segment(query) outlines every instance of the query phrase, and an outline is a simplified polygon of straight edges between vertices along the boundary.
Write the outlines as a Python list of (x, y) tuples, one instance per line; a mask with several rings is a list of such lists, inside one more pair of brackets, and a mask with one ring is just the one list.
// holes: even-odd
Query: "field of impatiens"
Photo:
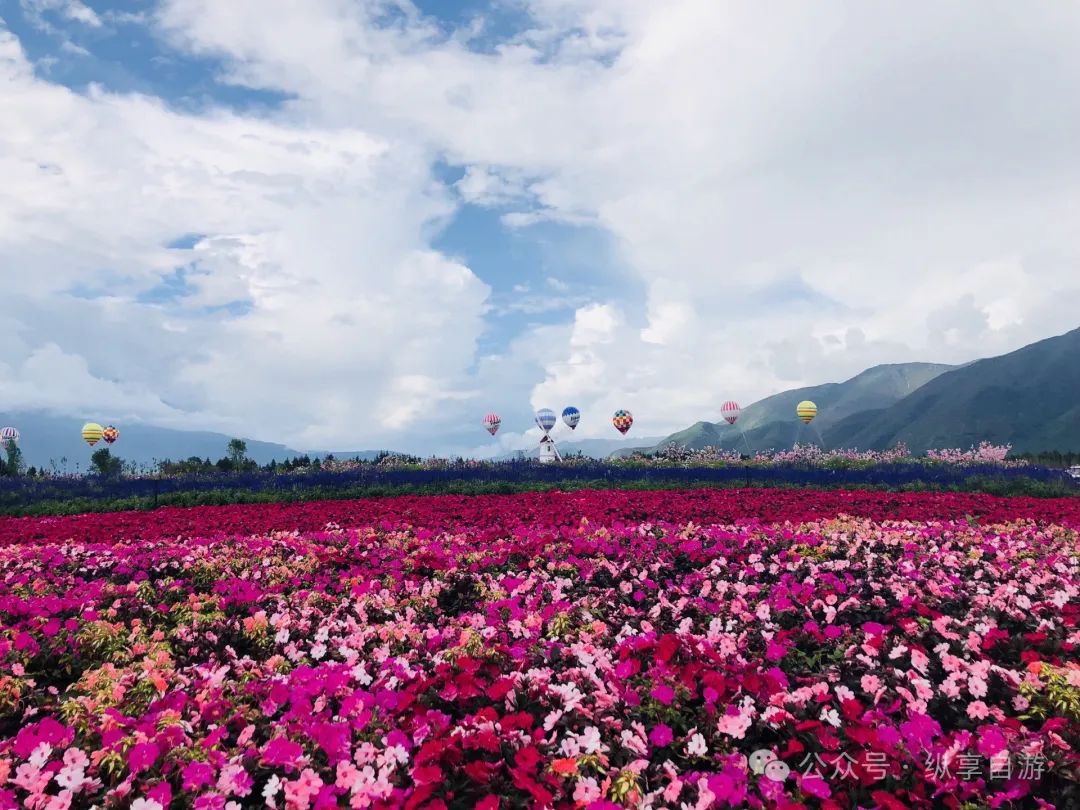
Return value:
[(597, 491), (489, 496), (441, 496), (176, 509), (63, 517), (0, 519), (0, 809), (135, 808), (485, 808), (999, 808), (1080, 806), (1080, 499), (1008, 499), (976, 494), (782, 490), (702, 490), (653, 492)]

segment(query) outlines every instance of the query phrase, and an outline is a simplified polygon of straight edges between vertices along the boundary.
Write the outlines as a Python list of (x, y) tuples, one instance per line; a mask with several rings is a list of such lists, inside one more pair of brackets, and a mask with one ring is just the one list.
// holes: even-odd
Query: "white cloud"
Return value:
[[(67, 402), (134, 413), (159, 422), (185, 418), (192, 427), (239, 423), (256, 436), (285, 438), (299, 447), (407, 435), (431, 407), (439, 407), (461, 389), (482, 325), (487, 289), (468, 268), (429, 249), (422, 234), (452, 210), (452, 199), (429, 177), (430, 154), (412, 145), (390, 143), (355, 128), (299, 127), (217, 111), (201, 116), (178, 114), (150, 98), (93, 91), (85, 97), (36, 79), (13, 37), (0, 36), (0, 107), (7, 122), (0, 135), (0, 266), (16, 269), (5, 277), (5, 297), (16, 323), (0, 335), (0, 352), (8, 364), (3, 385), (24, 407), (33, 404), (29, 386), (41, 385), (43, 356), (57, 375), (51, 388), (41, 388), (41, 404), (59, 407), (56, 391), (66, 391)], [(191, 250), (172, 250), (164, 246), (187, 233), (206, 234)], [(186, 286), (167, 295), (159, 285), (182, 265)], [(217, 308), (239, 304), (235, 315)]]
[(463, 177), (455, 183), (455, 187), (464, 200), (470, 203), (483, 206), (497, 206), (525, 202), (528, 194), (524, 179), (511, 173), (501, 172), (491, 167), (479, 166), (467, 166)]
[(43, 30), (50, 31), (56, 30), (46, 19), (46, 14), (54, 14), (64, 20), (77, 22), (92, 28), (98, 28), (102, 26), (102, 21), (93, 9), (79, 0), (19, 0), (24, 15), (35, 25)]
[[(171, 311), (169, 321), (193, 354), (184, 365), (185, 406), (206, 413), (251, 413), (252, 424), (310, 425), (304, 438), (347, 441), (381, 434), (426, 398), (436, 413), (432, 434), (502, 403), (514, 409), (573, 400), (587, 414), (579, 434), (612, 435), (605, 413), (623, 406), (636, 412), (635, 432), (658, 433), (710, 416), (728, 396), (747, 401), (791, 385), (842, 379), (876, 362), (925, 359), (963, 362), (1075, 327), (1080, 288), (1080, 165), (1073, 145), (1080, 140), (1080, 11), (1066, 3), (1016, 9), (1004, 2), (837, 5), (718, 3), (707, 0), (528, 0), (536, 26), (483, 53), (469, 50), (479, 27), (447, 37), (411, 12), (394, 18), (386, 1), (164, 0), (156, 23), (175, 48), (222, 59), (225, 81), (287, 92), (295, 99), (270, 120), (177, 116), (147, 98), (75, 97), (22, 75), (14, 86), (25, 95), (2, 150), (18, 191), (0, 194), (0, 252), (40, 269), (25, 294), (42, 296), (93, 276), (132, 296), (170, 269), (177, 257), (159, 247), (175, 229), (211, 235), (193, 256), (191, 307), (246, 299), (251, 313), (219, 322)], [(456, 192), (469, 202), (506, 208), (501, 221), (513, 228), (550, 220), (601, 228), (617, 246), (617, 292), (578, 301), (573, 324), (524, 335), (497, 358), (473, 358), (487, 292), (465, 267), (429, 251), (430, 226), (453, 211), (449, 190), (432, 187), (427, 168), (437, 157), (467, 166)], [(352, 429), (353, 395), (373, 387), (363, 400), (377, 419)], [(274, 406), (265, 403), (272, 371), (318, 396), (273, 389)], [(337, 392), (330, 381), (355, 369), (356, 388)], [(165, 376), (146, 371), (149, 389), (167, 391)], [(355, 323), (375, 324), (368, 346)]]

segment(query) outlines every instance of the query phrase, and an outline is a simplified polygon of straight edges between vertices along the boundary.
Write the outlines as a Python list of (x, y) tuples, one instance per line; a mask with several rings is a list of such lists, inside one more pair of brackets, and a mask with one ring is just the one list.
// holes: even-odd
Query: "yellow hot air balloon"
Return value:
[(82, 437), (87, 444), (92, 446), (102, 439), (104, 430), (100, 424), (92, 422), (87, 422), (82, 429)]
[(817, 407), (815, 403), (808, 400), (804, 400), (797, 405), (796, 414), (804, 423), (809, 424), (817, 413)]

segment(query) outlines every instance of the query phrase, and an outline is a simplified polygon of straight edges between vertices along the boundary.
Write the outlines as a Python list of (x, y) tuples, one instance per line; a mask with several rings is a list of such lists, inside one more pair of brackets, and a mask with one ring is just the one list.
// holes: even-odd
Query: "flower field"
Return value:
[(132, 808), (537, 807), (987, 808), (1080, 806), (1080, 599), (1080, 499), (1007, 499), (975, 494), (701, 490), (424, 497), (196, 508), (67, 517), (0, 519), (0, 808)]

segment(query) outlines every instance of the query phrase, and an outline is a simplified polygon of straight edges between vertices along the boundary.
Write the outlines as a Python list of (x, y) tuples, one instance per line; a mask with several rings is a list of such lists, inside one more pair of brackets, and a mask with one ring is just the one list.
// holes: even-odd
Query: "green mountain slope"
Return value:
[[(755, 450), (788, 448), (795, 442), (819, 441), (819, 431), (827, 431), (830, 426), (859, 413), (888, 407), (954, 367), (941, 364), (923, 363), (881, 365), (871, 368), (842, 383), (830, 383), (785, 391), (753, 403), (742, 410), (737, 427), (733, 427), (722, 421), (717, 423), (699, 422), (684, 430), (670, 435), (654, 446), (639, 449), (653, 451), (674, 443), (690, 449), (700, 449), (707, 446), (745, 451), (748, 445)], [(796, 404), (805, 399), (813, 400), (819, 406), (819, 415), (808, 428), (795, 418)]]
[(929, 448), (952, 447), (966, 448), (983, 440), (999, 444), (1011, 443), (1017, 452), (1080, 449), (1080, 328), (1063, 335), (1043, 340), (1006, 355), (980, 360), (937, 376), (916, 391), (877, 413), (856, 415), (834, 423), (823, 431), (827, 445), (881, 450), (902, 441), (917, 453)]

